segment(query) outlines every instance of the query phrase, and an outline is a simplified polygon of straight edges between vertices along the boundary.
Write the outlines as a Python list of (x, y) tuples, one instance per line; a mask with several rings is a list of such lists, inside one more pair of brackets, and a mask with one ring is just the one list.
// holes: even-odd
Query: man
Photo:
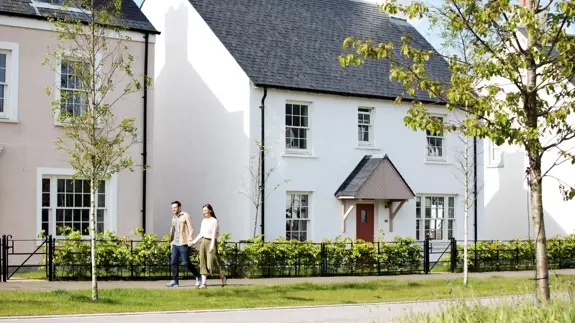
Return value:
[(172, 211), (174, 215), (172, 219), (172, 224), (170, 230), (171, 252), (172, 281), (165, 285), (169, 287), (179, 287), (179, 260), (182, 259), (182, 264), (189, 269), (196, 278), (196, 287), (200, 286), (201, 276), (200, 274), (190, 261), (189, 256), (189, 249), (192, 245), (193, 237), (193, 225), (191, 217), (187, 212), (182, 212), (180, 201), (174, 201), (171, 205)]

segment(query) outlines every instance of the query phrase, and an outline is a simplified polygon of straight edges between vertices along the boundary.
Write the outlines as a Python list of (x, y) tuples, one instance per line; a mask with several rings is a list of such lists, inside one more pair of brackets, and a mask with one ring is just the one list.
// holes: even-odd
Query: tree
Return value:
[[(291, 180), (287, 179), (272, 187), (268, 194), (262, 195), (262, 187), (266, 187), (269, 178), (276, 170), (276, 166), (264, 171), (262, 165), (263, 160), (268, 156), (271, 151), (271, 149), (262, 145), (260, 141), (256, 139), (257, 152), (251, 155), (249, 164), (247, 168), (249, 172), (249, 184), (244, 183), (244, 189), (237, 193), (247, 197), (251, 202), (255, 209), (255, 216), (253, 232), (253, 237), (257, 236), (257, 226), (260, 213), (260, 209), (263, 202), (279, 187), (283, 184), (288, 182)], [(264, 175), (262, 179), (262, 171)]]
[[(521, 0), (524, 6), (507, 1), (442, 0), (442, 5), (435, 7), (416, 1), (404, 6), (394, 0), (389, 0), (379, 7), (388, 15), (402, 14), (412, 19), (428, 18), (434, 27), (438, 26), (447, 45), (459, 39), (468, 39), (469, 55), (466, 59), (456, 55), (445, 56), (452, 74), (447, 80), (427, 72), (428, 63), (435, 53), (413, 42), (409, 34), (396, 41), (374, 45), (374, 41), (351, 38), (344, 39), (343, 48), (351, 47), (355, 49), (339, 56), (342, 66), (360, 65), (367, 60), (387, 59), (390, 64), (390, 77), (403, 84), (407, 92), (395, 102), (400, 102), (403, 97), (412, 97), (416, 93), (425, 93), (439, 103), (445, 103), (447, 110), (461, 110), (468, 114), (461, 126), (443, 125), (433, 120), (422, 102), (415, 99), (404, 120), (405, 124), (414, 130), (429, 129), (443, 129), (447, 131), (462, 131), (465, 135), (491, 139), (497, 146), (504, 143), (521, 146), (526, 152), (529, 163), (528, 169), (532, 218), (536, 247), (536, 274), (538, 300), (546, 302), (550, 299), (547, 248), (542, 202), (542, 180), (554, 166), (565, 161), (575, 163), (575, 158), (565, 146), (575, 136), (575, 132), (568, 117), (575, 107), (573, 87), (571, 83), (575, 65), (575, 38), (568, 36), (566, 30), (575, 20), (575, 2), (568, 0)], [(543, 169), (542, 160), (551, 153), (561, 157), (547, 169)], [(575, 196), (573, 186), (566, 186), (564, 195), (567, 200)]]
[[(123, 34), (124, 29), (121, 17), (122, 0), (108, 0), (95, 5), (93, 0), (72, 0), (65, 3), (62, 9), (47, 17), (56, 30), (57, 45), (41, 63), (54, 69), (66, 86), (60, 87), (60, 98), (52, 102), (52, 108), (56, 119), (63, 127), (64, 136), (56, 141), (57, 148), (68, 155), (68, 162), (75, 172), (72, 178), (90, 181), (90, 224), (92, 291), (92, 300), (98, 300), (96, 244), (96, 196), (100, 184), (113, 175), (125, 169), (133, 171), (134, 163), (129, 153), (129, 149), (138, 142), (138, 133), (134, 118), (124, 118), (118, 121), (113, 111), (116, 107), (121, 108), (122, 101), (128, 94), (140, 91), (143, 85), (149, 86), (150, 79), (143, 80), (133, 74), (131, 67), (133, 59), (125, 43), (129, 38)], [(47, 95), (51, 93), (50, 87), (46, 88)]]
[[(476, 197), (477, 197), (482, 188), (478, 187), (474, 197), (470, 197), (473, 191), (470, 182), (475, 178), (476, 174), (473, 173), (471, 169), (474, 165), (474, 162), (470, 161), (470, 156), (472, 156), (473, 150), (470, 144), (470, 137), (460, 133), (458, 133), (458, 138), (463, 144), (463, 148), (457, 154), (457, 170), (459, 174), (456, 175), (461, 182), (464, 192), (463, 196), (464, 230), (464, 253), (463, 276), (463, 284), (468, 286), (468, 271), (469, 263), (468, 252), (469, 230), (469, 210), (477, 201)], [(462, 120), (458, 120), (457, 123), (460, 128)], [(463, 120), (467, 119), (469, 115), (464, 115)], [(479, 155), (478, 151), (473, 153)]]

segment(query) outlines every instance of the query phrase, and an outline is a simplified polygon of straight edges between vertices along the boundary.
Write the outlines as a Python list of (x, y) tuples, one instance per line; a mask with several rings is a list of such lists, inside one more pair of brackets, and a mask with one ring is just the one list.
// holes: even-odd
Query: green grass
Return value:
[[(533, 292), (533, 281), (526, 278), (511, 278), (493, 277), (470, 279), (471, 287), (463, 287), (461, 280), (422, 280), (418, 281), (396, 280), (384, 280), (356, 283), (313, 284), (309, 283), (281, 285), (258, 285), (246, 287), (212, 287), (205, 290), (195, 290), (190, 288), (170, 289), (166, 288), (152, 289), (100, 289), (100, 301), (91, 302), (89, 290), (73, 291), (0, 291), (0, 316), (62, 314), (174, 310), (237, 308), (334, 304), (347, 304), (376, 302), (439, 299), (518, 294)], [(568, 291), (575, 283), (575, 276), (554, 276), (551, 280), (553, 291)]]
[(463, 322), (486, 323), (496, 322), (511, 323), (538, 322), (570, 323), (575, 322), (575, 301), (572, 299), (557, 299), (548, 304), (537, 305), (532, 302), (525, 301), (518, 304), (508, 301), (498, 304), (494, 304), (487, 307), (477, 302), (470, 304), (466, 304), (463, 302), (458, 302), (459, 304), (445, 308), (444, 310), (437, 314), (419, 313), (409, 314), (398, 319), (397, 322), (408, 323), (456, 323)]

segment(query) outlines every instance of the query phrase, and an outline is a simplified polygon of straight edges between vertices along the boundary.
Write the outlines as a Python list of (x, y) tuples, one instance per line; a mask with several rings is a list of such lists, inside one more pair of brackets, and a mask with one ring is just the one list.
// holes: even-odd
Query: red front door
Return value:
[(373, 242), (374, 238), (374, 204), (356, 204), (356, 237), (365, 241), (369, 242)]

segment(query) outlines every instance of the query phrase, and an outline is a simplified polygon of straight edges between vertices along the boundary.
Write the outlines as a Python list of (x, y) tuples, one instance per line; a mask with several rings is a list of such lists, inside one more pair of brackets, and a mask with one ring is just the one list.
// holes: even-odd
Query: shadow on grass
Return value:
[(86, 295), (77, 291), (57, 290), (49, 293), (55, 296), (60, 297), (64, 297), (68, 298), (70, 302), (85, 303), (102, 304), (113, 305), (121, 303), (116, 300), (103, 297), (99, 297), (98, 301), (93, 301), (90, 295)]

